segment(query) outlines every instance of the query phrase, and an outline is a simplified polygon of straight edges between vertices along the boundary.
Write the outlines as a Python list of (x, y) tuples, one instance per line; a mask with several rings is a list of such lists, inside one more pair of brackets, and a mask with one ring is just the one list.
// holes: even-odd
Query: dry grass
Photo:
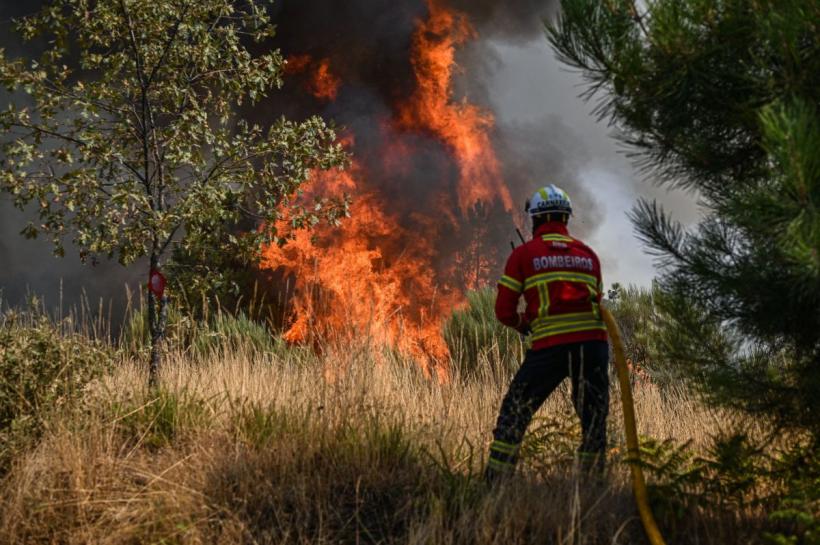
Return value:
[[(374, 365), (372, 352), (362, 347), (345, 347), (318, 357), (301, 355), (260, 356), (241, 350), (196, 361), (171, 355), (163, 370), (161, 394), (152, 396), (144, 387), (145, 370), (128, 360), (90, 390), (82, 407), (51, 422), (39, 445), (18, 455), (0, 486), (0, 543), (363, 543), (498, 544), (549, 543), (573, 545), (643, 542), (618, 444), (623, 444), (617, 395), (613, 395), (610, 423), (611, 463), (608, 478), (594, 483), (576, 473), (573, 453), (578, 431), (565, 390), (556, 394), (539, 414), (527, 443), (527, 456), (518, 475), (499, 490), (487, 491), (480, 480), (487, 445), (508, 376), (483, 376), (441, 384), (427, 379), (414, 366)], [(683, 392), (661, 393), (650, 385), (635, 391), (642, 435), (706, 444), (726, 417), (708, 411)], [(759, 513), (748, 512), (715, 519), (713, 513), (695, 513), (677, 524), (669, 543), (749, 543)]]

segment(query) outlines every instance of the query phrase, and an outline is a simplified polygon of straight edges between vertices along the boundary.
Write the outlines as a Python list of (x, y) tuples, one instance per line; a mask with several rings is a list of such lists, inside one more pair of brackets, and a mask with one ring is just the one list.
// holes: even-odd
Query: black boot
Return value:
[(489, 487), (494, 487), (508, 479), (513, 473), (515, 467), (498, 467), (491, 461), (487, 466), (484, 473), (484, 481)]

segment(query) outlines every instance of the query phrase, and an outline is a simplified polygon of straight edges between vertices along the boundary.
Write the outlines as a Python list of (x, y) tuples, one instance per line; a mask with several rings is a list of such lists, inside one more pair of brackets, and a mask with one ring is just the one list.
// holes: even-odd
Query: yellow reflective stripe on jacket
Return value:
[(504, 286), (518, 293), (522, 292), (523, 285), (522, 283), (507, 275), (503, 275), (499, 280), (499, 284)]
[(597, 297), (599, 292), (597, 287), (593, 288), (594, 287), (587, 285), (590, 295), (589, 300), (592, 306), (594, 315), (596, 319), (601, 319), (600, 311), (600, 307), (597, 301)]
[(606, 330), (605, 324), (600, 320), (590, 320), (586, 321), (570, 322), (546, 325), (533, 329), (533, 340), (539, 340), (548, 337), (563, 334), (588, 331), (597, 330)]
[(549, 283), (557, 281), (578, 282), (586, 284), (597, 290), (598, 281), (595, 276), (583, 273), (567, 271), (554, 271), (556, 272), (543, 273), (532, 276), (526, 279), (524, 283), (524, 289), (528, 289), (539, 283)]
[(596, 313), (594, 309), (590, 311), (586, 311), (574, 313), (569, 313), (555, 314), (548, 316), (539, 317), (536, 321), (533, 322), (533, 327), (546, 327), (570, 323), (594, 321), (602, 321)]
[(547, 316), (549, 312), (550, 300), (549, 292), (549, 288), (547, 283), (539, 283), (537, 287), (539, 295), (539, 301), (540, 303), (537, 317)]
[(592, 321), (596, 321), (601, 319), (595, 311), (589, 311), (585, 312), (560, 314), (549, 316), (548, 314), (535, 319), (531, 324), (533, 329), (536, 329), (554, 324), (559, 324), (571, 322)]

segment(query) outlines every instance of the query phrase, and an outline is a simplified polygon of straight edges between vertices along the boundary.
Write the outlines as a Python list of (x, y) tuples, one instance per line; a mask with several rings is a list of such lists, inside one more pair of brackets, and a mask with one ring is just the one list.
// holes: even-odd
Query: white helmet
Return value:
[(572, 208), (570, 198), (566, 192), (553, 184), (551, 184), (538, 190), (525, 204), (525, 211), (532, 217), (547, 213), (563, 213), (572, 214)]

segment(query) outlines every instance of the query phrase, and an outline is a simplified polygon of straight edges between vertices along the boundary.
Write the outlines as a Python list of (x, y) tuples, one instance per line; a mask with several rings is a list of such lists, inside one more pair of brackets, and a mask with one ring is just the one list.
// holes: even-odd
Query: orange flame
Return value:
[(285, 74), (288, 75), (303, 73), (310, 70), (308, 77), (304, 84), (305, 88), (316, 98), (323, 101), (332, 101), (336, 100), (340, 88), (343, 81), (331, 71), (330, 63), (330, 59), (325, 58), (315, 62), (310, 55), (304, 54), (300, 55), (292, 55), (288, 57), (285, 67)]
[[(263, 251), (262, 267), (294, 276), (297, 288), (292, 302), (293, 320), (284, 338), (289, 342), (305, 342), (313, 338), (365, 337), (378, 346), (390, 347), (421, 362), (427, 370), (445, 376), (449, 352), (441, 332), (443, 320), (465, 300), (465, 288), (478, 286), (489, 271), (499, 268), (499, 264), (481, 252), (481, 232), (462, 248), (457, 256), (443, 264), (439, 242), (459, 227), (459, 223), (484, 204), (500, 204), (506, 212), (512, 210), (512, 198), (500, 175), (500, 167), (490, 139), (494, 117), (473, 104), (452, 100), (456, 47), (475, 36), (465, 16), (441, 7), (436, 0), (428, 0), (429, 18), (419, 22), (414, 35), (411, 60), (418, 86), (408, 99), (397, 105), (395, 117), (382, 123), (385, 136), (379, 158), (381, 172), (400, 174), (410, 171), (409, 158), (414, 152), (406, 140), (390, 137), (390, 132), (431, 135), (445, 147), (457, 168), (456, 193), (460, 205), (454, 207), (446, 190), (427, 199), (429, 209), (412, 211), (409, 219), (396, 211), (381, 183), (390, 180), (372, 180), (373, 173), (356, 161), (348, 171), (313, 172), (308, 193), (336, 194), (345, 193), (352, 195), (351, 216), (338, 228), (295, 232), (293, 240), (281, 247), (273, 245)], [(321, 100), (333, 100), (341, 82), (333, 76), (327, 58), (316, 65), (308, 56), (293, 56), (288, 64), (295, 73), (313, 69), (312, 82), (323, 81), (329, 86), (313, 85), (312, 93)], [(344, 145), (354, 147), (352, 134)], [(278, 229), (288, 228), (283, 220)]]
[(439, 5), (439, 0), (428, 0), (429, 19), (421, 23), (414, 36), (412, 62), (418, 83), (417, 91), (406, 104), (401, 107), (398, 121), (401, 126), (412, 129), (426, 128), (438, 136), (451, 147), (458, 163), (460, 173), (458, 189), (461, 211), (466, 212), (478, 203), (500, 200), (507, 211), (512, 210), (512, 199), (506, 185), (499, 183), (501, 177), (499, 163), (493, 149), (488, 132), (494, 126), (494, 119), (491, 114), (467, 102), (455, 103), (451, 101), (453, 73), (456, 68), (455, 55), (456, 47), (475, 37), (475, 32), (464, 15), (447, 10)]
[(329, 101), (336, 100), (341, 83), (341, 79), (334, 75), (330, 70), (330, 59), (322, 59), (319, 64), (313, 76), (311, 84), (312, 92), (316, 98)]
[[(460, 299), (443, 293), (437, 298), (435, 280), (429, 267), (432, 256), (428, 241), (411, 236), (385, 211), (376, 195), (359, 192), (351, 208), (351, 217), (342, 223), (338, 230), (313, 233), (303, 230), (295, 233), (295, 238), (282, 247), (272, 245), (264, 250), (262, 268), (283, 269), (297, 277), (297, 292), (294, 307), (296, 319), (284, 336), (287, 342), (305, 342), (310, 334), (330, 339), (345, 337), (368, 338), (374, 345), (392, 347), (427, 364), (446, 361), (449, 353), (439, 331), (439, 319)], [(356, 179), (361, 173), (355, 165), (350, 172), (316, 172), (312, 184), (327, 190), (358, 190)]]
[(286, 63), (284, 67), (284, 73), (287, 75), (291, 75), (304, 72), (312, 62), (311, 56), (306, 54), (299, 55), (291, 55), (286, 59)]

